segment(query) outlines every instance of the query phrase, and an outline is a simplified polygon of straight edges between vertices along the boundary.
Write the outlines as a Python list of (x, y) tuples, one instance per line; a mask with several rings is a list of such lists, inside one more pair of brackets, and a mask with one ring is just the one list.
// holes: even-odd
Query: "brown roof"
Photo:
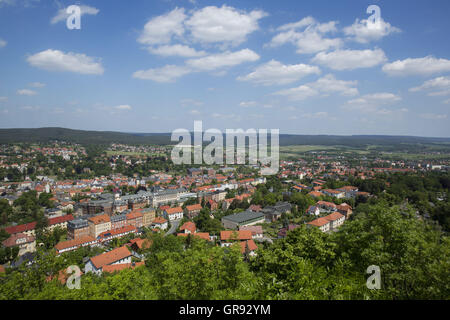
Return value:
[(183, 211), (181, 207), (176, 207), (174, 208), (169, 208), (165, 209), (165, 210), (167, 214), (171, 214), (183, 212)]
[(48, 219), (48, 224), (49, 226), (57, 224), (62, 223), (73, 220), (74, 219), (71, 213), (67, 215), (61, 216)]
[(193, 205), (187, 205), (186, 208), (188, 211), (201, 210), (202, 208), (201, 204), (195, 204)]
[(330, 221), (334, 221), (340, 218), (344, 217), (341, 213), (337, 212), (334, 212), (330, 214), (325, 217), (324, 218)]
[(126, 246), (122, 246), (122, 247), (117, 248), (110, 251), (91, 258), (90, 259), (93, 264), (97, 269), (102, 268), (102, 267), (113, 263), (117, 261), (125, 258), (131, 256), (131, 254), (129, 250)]
[(239, 230), (247, 230), (252, 232), (252, 235), (261, 234), (263, 233), (263, 229), (262, 226), (240, 226)]
[(153, 224), (162, 224), (168, 221), (162, 217), (157, 217), (153, 220)]
[(194, 233), (196, 231), (196, 227), (195, 223), (194, 223), (190, 221), (187, 221), (189, 222), (185, 222), (180, 228), (180, 231), (187, 230), (191, 232), (192, 233)]
[(78, 239), (69, 240), (60, 242), (59, 243), (55, 245), (55, 249), (59, 250), (58, 251), (68, 248), (77, 246), (81, 246), (82, 244), (91, 242), (96, 240), (93, 237), (89, 236), (85, 236)]
[(36, 223), (37, 222), (32, 222), (30, 223), (14, 226), (4, 228), (6, 232), (10, 234), (20, 233), (23, 232), (29, 231), (35, 229)]
[(322, 218), (318, 218), (310, 222), (307, 223), (310, 225), (311, 225), (315, 226), (320, 227), (329, 223), (330, 221), (328, 219), (321, 217)]
[(222, 231), (220, 232), (220, 236), (221, 240), (248, 240), (252, 239), (252, 232), (248, 230), (241, 230), (239, 231)]
[(88, 220), (92, 222), (96, 225), (98, 224), (110, 222), (110, 217), (106, 214), (101, 214), (103, 215), (93, 216), (95, 217), (90, 217)]
[(138, 210), (135, 210), (130, 213), (126, 215), (127, 219), (129, 220), (138, 218), (143, 216), (143, 213), (142, 212)]
[[(35, 238), (32, 236), (28, 236), (25, 234), (21, 233), (17, 233), (10, 236), (10, 237), (2, 242), (3, 246), (7, 247), (11, 247), (19, 245), (23, 243), (29, 243), (35, 241)], [(18, 243), (16, 242), (20, 239), (24, 239), (25, 241)]]

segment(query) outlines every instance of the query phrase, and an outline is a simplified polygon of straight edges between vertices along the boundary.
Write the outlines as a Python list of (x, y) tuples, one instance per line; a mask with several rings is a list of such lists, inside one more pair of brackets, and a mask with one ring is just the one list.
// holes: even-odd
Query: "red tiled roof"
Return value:
[(176, 208), (171, 208), (165, 209), (166, 213), (168, 214), (172, 214), (184, 212), (183, 211), (181, 207), (174, 207)]
[[(3, 246), (7, 247), (11, 247), (22, 244), (23, 243), (29, 243), (35, 241), (35, 238), (31, 236), (27, 236), (26, 234), (21, 233), (17, 233), (10, 236), (10, 237), (2, 242)], [(17, 239), (18, 241), (19, 239), (23, 239), (26, 240), (20, 243), (17, 243)]]
[(196, 227), (195, 223), (194, 223), (190, 221), (187, 221), (189, 222), (185, 222), (180, 228), (180, 231), (187, 230), (191, 232), (192, 233), (194, 233), (196, 231)]
[(322, 218), (318, 218), (310, 222), (308, 222), (309, 225), (313, 225), (319, 227), (320, 227), (329, 223), (329, 220), (325, 218), (321, 217)]
[(186, 208), (188, 211), (201, 210), (202, 208), (201, 204), (195, 204), (193, 205), (187, 205)]
[(48, 219), (48, 224), (49, 226), (57, 224), (62, 223), (73, 220), (74, 219), (71, 213), (67, 215), (51, 218)]
[(132, 255), (126, 246), (122, 246), (122, 247), (117, 248), (110, 251), (91, 258), (90, 259), (94, 266), (98, 269), (115, 262), (128, 257)]
[(140, 217), (143, 217), (143, 213), (142, 212), (138, 210), (135, 210), (130, 213), (126, 215), (127, 220), (129, 220), (136, 219)]
[(157, 217), (153, 220), (153, 224), (162, 224), (168, 221), (162, 217)]
[(248, 240), (252, 239), (252, 232), (248, 230), (241, 230), (239, 231), (222, 231), (220, 232), (220, 236), (221, 240)]
[(32, 230), (34, 230), (36, 226), (36, 222), (32, 222), (30, 223), (14, 226), (4, 228), (6, 232), (10, 234), (13, 234), (20, 233)]
[(110, 217), (106, 214), (102, 214), (104, 215), (100, 215), (88, 218), (88, 220), (92, 222), (96, 225), (98, 224), (110, 222)]
[(55, 245), (55, 249), (56, 249), (59, 251), (64, 249), (73, 247), (77, 246), (81, 246), (82, 244), (91, 242), (96, 240), (93, 237), (89, 236), (85, 236), (78, 239), (69, 240), (60, 242), (59, 243)]

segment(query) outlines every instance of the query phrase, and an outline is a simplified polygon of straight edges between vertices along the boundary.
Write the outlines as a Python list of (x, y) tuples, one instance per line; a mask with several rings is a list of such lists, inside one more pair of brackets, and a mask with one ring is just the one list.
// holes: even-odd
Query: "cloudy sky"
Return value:
[[(280, 133), (315, 134), (383, 134), (450, 137), (449, 115), (450, 103), (450, 19), (450, 0), (417, 1), (342, 0), (338, 1), (310, 0), (247, 1), (167, 0), (87, 0), (82, 2), (45, 0), (0, 0), (0, 128), (57, 126), (80, 129), (138, 132), (169, 132), (178, 128), (193, 129), (193, 120), (203, 120), (203, 128), (280, 129)], [(68, 29), (66, 8), (75, 4), (81, 9), (81, 29)], [(380, 19), (371, 18), (377, 11), (366, 12), (370, 4), (380, 7)]]

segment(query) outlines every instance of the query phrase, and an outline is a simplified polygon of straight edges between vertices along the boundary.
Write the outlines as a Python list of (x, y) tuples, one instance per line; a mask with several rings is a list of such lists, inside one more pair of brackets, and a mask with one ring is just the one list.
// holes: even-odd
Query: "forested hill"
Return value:
[[(155, 144), (159, 145), (174, 144), (170, 139), (170, 133), (128, 133), (108, 131), (90, 131), (53, 127), (46, 128), (34, 128), (0, 129), (0, 143), (37, 142), (46, 142), (54, 140), (60, 140), (84, 144), (107, 144), (112, 143), (135, 144)], [(300, 135), (280, 134), (280, 145), (284, 146), (289, 145), (338, 145), (352, 147), (362, 147), (370, 145), (392, 146), (408, 144), (429, 144), (446, 145), (450, 147), (450, 138), (436, 138), (405, 136), (358, 135), (349, 136), (327, 135)]]

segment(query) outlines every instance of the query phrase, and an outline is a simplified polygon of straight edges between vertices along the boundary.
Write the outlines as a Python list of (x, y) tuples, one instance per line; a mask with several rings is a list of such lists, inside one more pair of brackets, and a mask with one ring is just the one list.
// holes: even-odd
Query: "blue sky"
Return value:
[[(0, 0), (0, 128), (57, 126), (79, 129), (137, 132), (170, 132), (177, 128), (193, 129), (193, 120), (203, 120), (203, 128), (280, 129), (280, 133), (311, 134), (383, 134), (449, 137), (450, 80), (449, 1), (372, 1), (354, 0), (326, 1), (269, 1), (144, 0), (88, 1)], [(66, 25), (65, 7), (79, 5), (82, 13), (80, 30), (69, 30)], [(373, 13), (365, 12), (370, 4), (379, 6), (381, 19), (375, 27), (367, 20)]]

